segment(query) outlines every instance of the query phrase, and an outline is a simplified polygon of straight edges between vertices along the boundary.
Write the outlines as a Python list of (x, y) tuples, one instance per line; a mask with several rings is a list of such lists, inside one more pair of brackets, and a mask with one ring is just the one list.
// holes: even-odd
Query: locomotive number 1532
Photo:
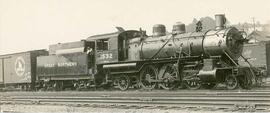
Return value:
[(104, 53), (106, 54), (101, 54), (100, 59), (112, 59), (113, 57), (112, 53)]

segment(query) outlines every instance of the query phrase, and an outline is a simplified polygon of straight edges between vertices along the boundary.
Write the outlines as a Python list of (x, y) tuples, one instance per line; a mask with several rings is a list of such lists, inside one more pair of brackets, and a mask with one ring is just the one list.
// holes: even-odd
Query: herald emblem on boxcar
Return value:
[(15, 62), (15, 71), (18, 76), (22, 76), (25, 72), (25, 67), (26, 69), (25, 64), (25, 62), (23, 58), (21, 57), (17, 57), (16, 61)]

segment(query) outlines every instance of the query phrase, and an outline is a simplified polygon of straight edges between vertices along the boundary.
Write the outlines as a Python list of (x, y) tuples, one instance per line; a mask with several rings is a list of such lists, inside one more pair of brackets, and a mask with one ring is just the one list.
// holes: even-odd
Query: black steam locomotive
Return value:
[(228, 89), (234, 89), (240, 86), (243, 88), (250, 88), (256, 81), (257, 72), (255, 72), (253, 68), (240, 66), (237, 61), (241, 56), (244, 39), (240, 31), (233, 27), (225, 27), (225, 15), (216, 15), (216, 28), (205, 31), (198, 29), (194, 32), (186, 32), (185, 28), (185, 24), (180, 23), (174, 24), (172, 33), (167, 33), (164, 25), (160, 24), (153, 26), (153, 36), (147, 36), (145, 31), (130, 30), (126, 31), (120, 28), (119, 32), (92, 36), (84, 40), (76, 42), (51, 45), (49, 48), (49, 55), (45, 56), (38, 56), (36, 62), (36, 73), (35, 88), (55, 89), (60, 90), (68, 87), (76, 89), (96, 87), (111, 87), (116, 86), (122, 90), (126, 90), (131, 87), (140, 87), (146, 89), (160, 88), (169, 89), (177, 88), (181, 86), (184, 86), (190, 89), (198, 89), (202, 86), (209, 89), (221, 83), (225, 84)]

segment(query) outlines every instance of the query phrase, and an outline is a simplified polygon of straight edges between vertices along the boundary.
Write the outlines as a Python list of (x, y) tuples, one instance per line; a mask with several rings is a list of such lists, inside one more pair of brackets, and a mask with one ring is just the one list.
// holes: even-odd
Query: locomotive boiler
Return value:
[(185, 24), (177, 23), (173, 28), (173, 33), (168, 35), (165, 34), (166, 31), (164, 25), (158, 25), (154, 26), (153, 35), (154, 36), (145, 38), (142, 42), (138, 42), (138, 39), (134, 39), (129, 42), (132, 43), (137, 43), (137, 44), (141, 43), (141, 54), (142, 54), (141, 58), (144, 59), (159, 58), (163, 58), (174, 57), (177, 51), (187, 56), (195, 56), (202, 55), (215, 56), (219, 56), (223, 54), (227, 54), (231, 58), (236, 61), (241, 54), (243, 46), (243, 41), (244, 39), (241, 34), (237, 29), (233, 27), (227, 28), (224, 27), (225, 22), (224, 15), (216, 15), (217, 26), (216, 29), (200, 32), (194, 32), (186, 33), (185, 28)]

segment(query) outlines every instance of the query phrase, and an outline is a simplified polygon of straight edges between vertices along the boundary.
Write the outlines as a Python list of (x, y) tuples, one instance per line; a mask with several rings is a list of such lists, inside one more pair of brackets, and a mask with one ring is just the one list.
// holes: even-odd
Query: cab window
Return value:
[(109, 47), (108, 39), (99, 39), (101, 40), (97, 40), (97, 50), (109, 50), (108, 46)]

